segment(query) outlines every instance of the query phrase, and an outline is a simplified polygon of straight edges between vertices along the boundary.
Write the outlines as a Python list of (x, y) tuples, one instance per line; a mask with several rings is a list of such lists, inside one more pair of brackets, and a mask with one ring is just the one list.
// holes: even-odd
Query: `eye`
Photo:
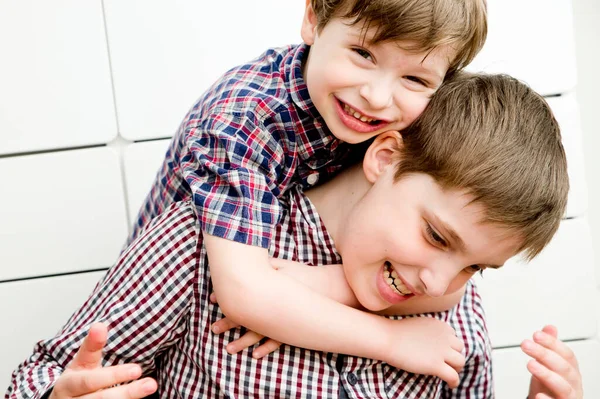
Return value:
[(482, 275), (483, 275), (483, 270), (484, 272), (485, 268), (478, 265), (471, 265), (465, 268), (465, 270), (469, 273), (474, 274), (478, 272)]
[(408, 81), (414, 82), (423, 86), (427, 86), (427, 82), (422, 79), (418, 77), (409, 75), (410, 76), (405, 76), (405, 79), (410, 80)]
[(445, 239), (434, 230), (431, 226), (431, 225), (427, 224), (426, 230), (429, 239), (434, 245), (439, 246), (444, 248), (448, 245)]
[(372, 56), (367, 50), (360, 48), (353, 48), (352, 50), (363, 58), (370, 61), (373, 61), (373, 57)]

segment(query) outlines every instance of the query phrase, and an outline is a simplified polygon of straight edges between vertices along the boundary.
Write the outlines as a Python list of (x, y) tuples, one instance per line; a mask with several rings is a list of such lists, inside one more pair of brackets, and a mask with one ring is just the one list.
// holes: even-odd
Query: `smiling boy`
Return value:
[[(353, 144), (363, 142), (385, 131), (404, 129), (423, 111), (432, 95), (446, 78), (467, 65), (482, 47), (487, 34), (485, 0), (423, 0), (312, 0), (307, 3), (301, 30), (303, 45), (267, 50), (253, 62), (231, 69), (210, 88), (188, 114), (174, 137), (151, 191), (141, 209), (130, 242), (159, 215), (176, 202), (192, 200), (196, 208), (209, 259), (214, 286), (225, 314), (257, 331), (302, 345), (307, 336), (317, 336), (337, 352), (356, 344), (357, 334), (351, 329), (342, 329), (334, 334), (323, 324), (309, 323), (315, 311), (339, 325), (369, 325), (360, 313), (348, 314), (342, 305), (333, 302), (321, 303), (321, 298), (302, 285), (291, 287), (269, 265), (268, 247), (282, 211), (280, 202), (293, 185), (313, 186), (328, 179), (346, 165)], [(382, 349), (366, 343), (361, 353), (372, 357)], [(288, 326), (282, 332), (280, 324)]]
[[(286, 346), (258, 362), (245, 351), (234, 356), (225, 353), (226, 342), (241, 337), (239, 329), (229, 336), (211, 334), (210, 322), (223, 316), (218, 306), (208, 300), (212, 287), (207, 255), (195, 208), (190, 200), (173, 204), (140, 234), (56, 337), (39, 343), (33, 355), (16, 370), (6, 398), (39, 398), (53, 386), (51, 399), (81, 396), (105, 388), (103, 398), (143, 397), (157, 388), (156, 382), (147, 378), (117, 387), (112, 385), (156, 372), (160, 397), (306, 397), (493, 398), (489, 344), (479, 297), (469, 279), (477, 270), (500, 265), (519, 251), (530, 257), (542, 250), (557, 229), (565, 209), (568, 187), (566, 162), (557, 125), (545, 101), (526, 86), (507, 76), (480, 76), (460, 75), (441, 88), (422, 117), (401, 136), (396, 131), (379, 135), (367, 150), (362, 164), (350, 168), (328, 182), (305, 193), (297, 185), (286, 194), (288, 206), (276, 231), (271, 254), (308, 263), (339, 263), (345, 256), (342, 275), (339, 267), (285, 267), (278, 272), (290, 287), (295, 285), (289, 274), (316, 290), (314, 282), (325, 281), (325, 292), (337, 281), (345, 280), (364, 309), (394, 317), (363, 313), (369, 325), (337, 325), (315, 313), (312, 323), (323, 323), (335, 334), (349, 327), (361, 337), (347, 353), (360, 355), (361, 341), (376, 341), (384, 350), (378, 360), (319, 352)], [(464, 345), (466, 364), (453, 386), (435, 377), (408, 373), (389, 364), (403, 352), (414, 364), (446, 357), (447, 339), (456, 349), (445, 366), (454, 374)], [(458, 306), (448, 312), (396, 320), (396, 315), (437, 310), (440, 293), (460, 292), (466, 286), (466, 294)], [(534, 355), (545, 367), (561, 369), (561, 377), (579, 375), (572, 364), (561, 365), (541, 350)], [(538, 389), (550, 388), (555, 375), (537, 373)], [(326, 348), (316, 335), (306, 340), (313, 349)], [(105, 321), (105, 327), (93, 327), (88, 340), (83, 340), (92, 321)], [(565, 357), (562, 346), (547, 346), (560, 357)], [(575, 389), (580, 389), (580, 377), (567, 382)], [(341, 306), (350, 314), (364, 312)], [(439, 334), (441, 324), (452, 334)], [(112, 334), (106, 343), (106, 327)], [(455, 331), (440, 320), (453, 324)]]

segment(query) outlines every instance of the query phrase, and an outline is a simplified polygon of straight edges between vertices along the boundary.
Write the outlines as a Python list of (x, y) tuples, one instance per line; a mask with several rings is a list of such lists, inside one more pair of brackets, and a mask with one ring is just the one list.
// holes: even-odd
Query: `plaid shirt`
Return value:
[[(235, 355), (226, 354), (225, 345), (240, 336), (245, 330), (239, 329), (223, 335), (213, 335), (210, 330), (211, 323), (223, 317), (218, 305), (210, 303), (211, 284), (206, 255), (195, 211), (190, 202), (180, 202), (174, 204), (154, 220), (122, 254), (116, 265), (110, 269), (81, 308), (75, 313), (57, 337), (37, 343), (33, 355), (15, 371), (5, 399), (38, 398), (53, 385), (80, 345), (91, 323), (100, 320), (109, 323), (109, 337), (103, 361), (104, 365), (132, 362), (142, 365), (145, 374), (156, 373), (161, 398), (282, 398), (333, 398), (338, 397), (361, 398), (493, 398), (490, 349), (480, 298), (470, 282), (462, 302), (450, 311), (426, 315), (447, 321), (466, 345), (466, 365), (461, 375), (461, 386), (451, 391), (439, 378), (411, 374), (374, 360), (306, 350), (285, 345), (262, 360), (252, 360), (250, 349)], [(299, 188), (289, 191), (289, 205), (275, 234), (271, 254), (312, 264), (335, 264), (341, 260), (315, 209)]]
[(279, 219), (281, 211), (278, 200), (292, 184), (298, 183), (309, 186), (337, 171), (350, 146), (341, 142), (332, 135), (310, 99), (302, 74), (302, 66), (308, 47), (300, 45), (269, 50), (250, 63), (233, 68), (212, 85), (189, 112), (173, 139), (150, 192), (138, 215), (129, 243), (146, 224), (174, 202), (192, 198), (197, 209), (201, 230), (211, 235), (250, 245), (268, 248), (273, 227)]

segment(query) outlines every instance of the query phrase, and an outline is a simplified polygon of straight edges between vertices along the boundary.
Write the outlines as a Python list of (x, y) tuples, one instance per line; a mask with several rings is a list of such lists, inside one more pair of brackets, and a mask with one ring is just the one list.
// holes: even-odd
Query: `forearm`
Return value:
[(299, 262), (273, 258), (270, 260), (271, 266), (281, 273), (285, 274), (316, 292), (340, 303), (358, 309), (363, 309), (348, 283), (344, 274), (343, 265), (339, 264), (316, 266), (312, 266)]
[[(341, 304), (316, 292), (290, 277), (271, 268), (266, 251), (227, 241), (210, 237), (204, 237), (209, 255), (209, 263), (215, 291), (224, 314), (236, 322), (252, 330), (281, 342), (309, 349), (342, 353), (384, 360), (387, 353), (385, 343), (391, 340), (388, 336), (388, 326), (391, 321), (376, 315), (368, 314)], [(221, 257), (217, 254), (234, 254), (240, 257), (239, 261), (232, 256)], [(222, 262), (233, 262), (237, 267), (224, 267)], [(258, 261), (248, 261), (254, 258)], [(365, 340), (365, 335), (371, 339)]]

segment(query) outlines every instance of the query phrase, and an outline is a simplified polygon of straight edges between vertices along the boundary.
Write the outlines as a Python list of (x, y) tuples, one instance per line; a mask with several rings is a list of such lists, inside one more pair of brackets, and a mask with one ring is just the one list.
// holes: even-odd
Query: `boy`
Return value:
[[(280, 274), (270, 268), (267, 250), (273, 229), (282, 216), (280, 202), (291, 187), (297, 184), (309, 186), (325, 180), (344, 166), (351, 144), (363, 142), (385, 131), (404, 129), (420, 114), (442, 81), (468, 64), (483, 45), (486, 34), (485, 0), (428, 0), (424, 1), (392, 0), (312, 0), (307, 3), (301, 34), (304, 44), (290, 48), (269, 50), (250, 64), (235, 68), (214, 84), (187, 116), (173, 140), (163, 165), (141, 210), (131, 240), (150, 222), (175, 202), (192, 200), (196, 207), (210, 264), (215, 291), (219, 295), (220, 305), (228, 317), (260, 333), (301, 345), (306, 336), (315, 336), (333, 352), (355, 345), (358, 335), (351, 329), (343, 329), (334, 334), (323, 324), (306, 323), (318, 313), (338, 325), (370, 325), (362, 313), (348, 313), (338, 302), (320, 303), (321, 299), (303, 285), (289, 286)], [(365, 345), (362, 355), (376, 358), (383, 348), (372, 343)], [(442, 375), (443, 363), (430, 368), (410, 370)], [(403, 353), (393, 364), (403, 364)], [(274, 312), (279, 316), (276, 323), (271, 316)]]
[[(39, 397), (54, 385), (50, 398), (77, 397), (156, 370), (161, 397), (392, 397), (410, 398), (491, 397), (490, 350), (478, 296), (468, 280), (476, 271), (499, 266), (510, 257), (523, 250), (531, 258), (545, 246), (557, 229), (565, 207), (568, 187), (565, 158), (556, 122), (544, 100), (518, 81), (502, 76), (458, 76), (441, 88), (422, 117), (401, 137), (395, 132), (380, 134), (366, 152), (362, 165), (352, 167), (329, 182), (308, 192), (308, 199), (298, 186), (288, 192), (286, 212), (277, 228), (272, 254), (307, 263), (340, 264), (340, 255), (353, 258), (343, 263), (344, 275), (361, 305), (370, 310), (391, 315), (436, 306), (426, 294), (451, 293), (466, 288), (466, 294), (457, 308), (435, 316), (452, 323), (462, 342), (451, 342), (459, 350), (465, 345), (466, 365), (456, 390), (435, 377), (414, 375), (378, 361), (310, 351), (287, 346), (258, 362), (244, 353), (231, 356), (224, 351), (227, 340), (239, 338), (239, 331), (226, 337), (211, 334), (210, 323), (224, 315), (208, 300), (212, 289), (203, 239), (191, 201), (177, 202), (145, 228), (57, 337), (39, 344), (33, 356), (15, 372), (6, 398)], [(428, 347), (451, 338), (438, 334), (440, 321), (429, 317), (413, 317), (397, 321), (367, 313), (365, 317), (378, 328), (378, 335), (364, 336), (362, 340), (381, 340), (390, 354), (379, 360), (395, 359), (394, 351), (404, 351), (417, 360), (427, 360)], [(551, 370), (562, 367), (559, 377), (576, 389), (582, 385), (575, 365), (567, 361), (565, 346), (555, 339), (526, 351)], [(101, 392), (107, 397), (142, 397), (156, 389), (156, 382), (146, 379)], [(74, 353), (85, 337), (89, 324), (97, 319), (108, 323), (112, 335), (105, 349), (103, 366), (135, 362), (141, 366), (100, 367), (101, 352), (106, 340), (106, 326), (94, 326), (76, 358)], [(285, 267), (279, 272), (285, 280), (289, 271), (336, 273), (336, 267)], [(552, 388), (556, 377), (534, 372), (541, 389)], [(427, 326), (414, 338), (407, 324)], [(338, 332), (341, 326), (317, 319), (311, 320)], [(363, 333), (371, 330), (357, 324), (349, 327)], [(398, 324), (404, 324), (402, 329), (390, 330)], [(554, 358), (543, 351), (554, 351)], [(317, 341), (311, 347), (322, 348)]]

